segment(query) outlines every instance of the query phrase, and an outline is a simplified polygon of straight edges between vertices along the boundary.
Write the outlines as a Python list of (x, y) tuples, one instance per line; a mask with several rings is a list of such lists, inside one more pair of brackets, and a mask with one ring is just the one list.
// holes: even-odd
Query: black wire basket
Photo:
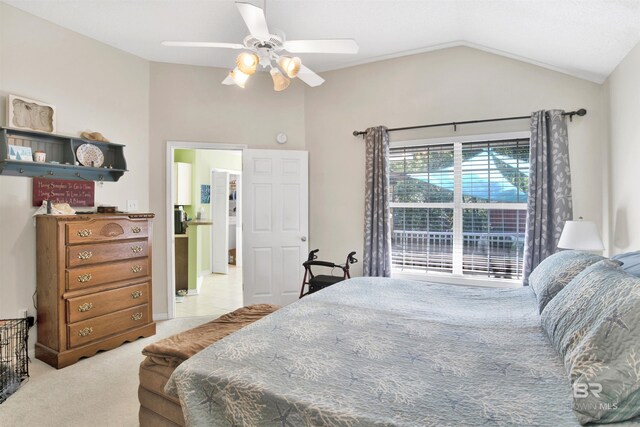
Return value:
[(28, 366), (28, 337), (29, 321), (26, 317), (21, 319), (6, 319), (0, 320), (0, 404), (4, 402), (7, 398), (17, 390), (25, 379), (29, 377)]

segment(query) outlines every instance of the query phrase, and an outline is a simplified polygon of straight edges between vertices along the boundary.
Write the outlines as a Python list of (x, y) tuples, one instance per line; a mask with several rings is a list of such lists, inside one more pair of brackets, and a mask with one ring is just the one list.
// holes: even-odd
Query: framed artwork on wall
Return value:
[(7, 116), (7, 126), (13, 128), (31, 130), (49, 133), (55, 133), (56, 129), (56, 110), (54, 106), (46, 103), (10, 94), (8, 97)]
[(49, 200), (54, 203), (67, 203), (71, 206), (78, 207), (90, 207), (95, 206), (95, 181), (81, 181), (58, 179), (53, 179), (34, 177), (33, 182), (32, 203), (34, 207), (41, 206), (43, 201)]
[(9, 159), (11, 160), (32, 161), (32, 151), (30, 147), (11, 145), (9, 143), (8, 148)]
[(211, 190), (210, 189), (210, 185), (206, 184), (202, 184), (204, 185), (201, 185), (201, 204), (209, 204), (210, 202), (210, 194)]

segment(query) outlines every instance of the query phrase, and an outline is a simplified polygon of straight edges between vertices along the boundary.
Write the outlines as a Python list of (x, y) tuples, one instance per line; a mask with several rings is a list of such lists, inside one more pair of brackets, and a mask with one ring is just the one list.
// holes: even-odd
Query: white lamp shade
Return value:
[(239, 54), (236, 60), (237, 68), (243, 73), (249, 76), (255, 73), (259, 60), (258, 56), (256, 54), (245, 52)]
[(287, 77), (292, 78), (296, 77), (300, 69), (301, 65), (301, 60), (297, 57), (293, 57), (283, 56), (279, 58), (278, 63)]
[(604, 246), (600, 237), (595, 223), (591, 221), (566, 221), (558, 244), (558, 248), (567, 249), (572, 249), (590, 251), (600, 251), (604, 250)]
[(277, 91), (281, 91), (285, 89), (289, 86), (290, 82), (290, 79), (285, 76), (281, 73), (275, 68), (272, 68), (270, 71), (274, 84), (274, 90)]
[(237, 68), (233, 69), (229, 74), (237, 86), (242, 87), (240, 88), (245, 88), (245, 85), (249, 77), (249, 75), (243, 72)]

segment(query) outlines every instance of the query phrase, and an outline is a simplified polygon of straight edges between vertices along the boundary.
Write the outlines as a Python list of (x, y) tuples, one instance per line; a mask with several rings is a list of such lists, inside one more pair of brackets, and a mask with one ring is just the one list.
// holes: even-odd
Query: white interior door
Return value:
[(303, 272), (302, 264), (308, 257), (308, 153), (304, 151), (245, 149), (243, 155), (242, 201), (243, 217), (243, 245), (244, 251), (243, 264), (244, 304), (267, 303), (285, 305), (294, 301), (298, 298)]
[(213, 273), (217, 273), (228, 274), (228, 255), (229, 233), (229, 172), (212, 171), (212, 181), (211, 194), (213, 230), (211, 247), (212, 249), (212, 264), (211, 268)]

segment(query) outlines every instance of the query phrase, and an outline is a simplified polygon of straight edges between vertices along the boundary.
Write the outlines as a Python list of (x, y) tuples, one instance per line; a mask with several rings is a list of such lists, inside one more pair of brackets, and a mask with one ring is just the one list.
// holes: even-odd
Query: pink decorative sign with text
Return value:
[(54, 203), (67, 203), (73, 207), (94, 206), (95, 194), (95, 181), (81, 181), (57, 179), (38, 178), (34, 176), (33, 181), (33, 206), (41, 206), (43, 201), (50, 200)]

